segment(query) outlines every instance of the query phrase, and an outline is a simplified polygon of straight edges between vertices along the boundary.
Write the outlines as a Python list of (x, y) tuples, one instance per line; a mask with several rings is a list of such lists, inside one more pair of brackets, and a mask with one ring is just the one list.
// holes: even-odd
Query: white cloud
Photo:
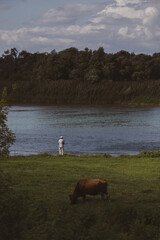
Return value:
[(69, 44), (73, 44), (74, 42), (74, 40), (73, 39), (65, 38), (53, 38), (55, 39), (45, 37), (41, 37), (35, 38), (37, 37), (33, 37), (30, 39), (30, 43), (31, 42), (35, 44), (42, 44), (47, 46), (48, 44), (54, 46), (56, 46), (60, 44), (63, 44), (67, 46)]
[(128, 27), (126, 26), (127, 27), (123, 27), (119, 29), (118, 34), (119, 34), (125, 38), (128, 34)]
[(10, 44), (15, 42), (18, 41), (18, 36), (15, 34), (11, 34), (14, 32), (10, 31), (0, 31), (0, 36), (1, 40), (5, 41), (6, 43), (10, 45)]
[(131, 5), (135, 4), (138, 4), (142, 1), (138, 0), (116, 0), (117, 6), (126, 6), (124, 5), (133, 4)]
[(142, 19), (143, 15), (143, 10), (136, 10), (135, 8), (131, 7), (115, 5), (110, 5), (108, 6), (103, 10), (99, 12), (95, 18), (98, 17), (98, 19), (102, 19), (102, 21), (105, 17), (120, 19), (120, 18), (137, 19)]
[(144, 15), (143, 22), (146, 26), (147, 25), (153, 26), (153, 24), (158, 22), (159, 18), (158, 20), (159, 14), (158, 10), (154, 7), (147, 7), (144, 11)]
[[(39, 27), (37, 28), (24, 28), (16, 30), (8, 31), (4, 31), (0, 30), (0, 42), (2, 41), (1, 40), (6, 43), (6, 49), (9, 48), (13, 47), (13, 46), (19, 49), (33, 49), (37, 49), (37, 51), (44, 48), (48, 48), (48, 52), (51, 47), (52, 49), (56, 47), (60, 48), (63, 44), (64, 48), (66, 48), (75, 43), (75, 40), (71, 38), (68, 36), (61, 36), (60, 37), (61, 33), (59, 33), (58, 29), (52, 28), (47, 28), (45, 32), (45, 28), (41, 28)], [(61, 31), (62, 32), (65, 30)]]
[(112, 36), (116, 37), (120, 40), (131, 41), (135, 40), (137, 45), (137, 38), (140, 41), (147, 41), (153, 39), (156, 34), (160, 30), (160, 26), (159, 22), (160, 18), (159, 12), (157, 8), (158, 5), (155, 6), (151, 4), (149, 5), (147, 0), (142, 1), (138, 0), (117, 0), (111, 4), (107, 5), (102, 11), (98, 12), (95, 16), (90, 19), (91, 23), (96, 24), (106, 24), (106, 32), (112, 33)]
[(44, 49), (51, 50), (54, 48), (61, 49), (74, 46), (74, 47), (81, 48), (89, 47), (94, 49), (104, 45), (106, 51), (112, 52), (124, 49), (128, 51), (135, 51), (140, 52), (147, 51), (149, 52), (154, 51), (159, 51), (160, 31), (160, 5), (154, 0), (150, 4), (148, 0), (116, 0), (111, 3), (100, 9), (99, 10), (100, 4), (65, 4), (63, 7), (55, 9), (51, 9), (42, 15), (41, 20), (31, 23), (30, 27), (22, 27), (18, 29), (6, 30), (0, 30), (0, 42), (1, 46), (7, 46), (4, 48), (9, 48), (14, 46), (22, 49), (26, 48), (33, 51), (35, 49), (39, 51)]
[(81, 25), (73, 25), (68, 27), (67, 30), (69, 34), (88, 34), (86, 35), (90, 34), (95, 33), (95, 34), (102, 30), (106, 30), (104, 29), (106, 28), (104, 24), (96, 25), (86, 24), (88, 25), (79, 26)]
[[(69, 36), (75, 37), (76, 35), (80, 36), (81, 35), (96, 34), (100, 31), (105, 29), (105, 25), (99, 24), (101, 25), (94, 25), (88, 24), (83, 26), (77, 25), (72, 25), (66, 28), (64, 27), (59, 28), (57, 27), (40, 27), (26, 28), (22, 28), (15, 30), (0, 30), (0, 39), (8, 43), (8, 44), (12, 43), (16, 43), (18, 41), (22, 41), (24, 40), (36, 43), (36, 41), (40, 43), (50, 42), (53, 41), (58, 38), (60, 41), (60, 43), (65, 42), (70, 43), (74, 42), (74, 39), (71, 39)], [(63, 41), (61, 40), (64, 39)]]
[[(132, 40), (143, 38), (145, 34), (148, 39), (149, 35), (149, 33), (148, 33), (146, 28), (142, 26), (136, 25), (138, 26), (133, 27), (135, 28), (130, 29), (126, 26), (127, 27), (123, 27), (119, 29), (118, 34), (120, 38), (125, 40), (127, 39), (131, 40), (134, 39)], [(148, 37), (147, 36), (148, 34)]]
[(82, 17), (94, 11), (97, 11), (99, 5), (97, 4), (65, 4), (65, 5), (56, 9), (51, 9), (42, 15), (41, 18), (36, 21), (36, 23), (38, 22), (42, 24), (63, 24), (74, 23)]

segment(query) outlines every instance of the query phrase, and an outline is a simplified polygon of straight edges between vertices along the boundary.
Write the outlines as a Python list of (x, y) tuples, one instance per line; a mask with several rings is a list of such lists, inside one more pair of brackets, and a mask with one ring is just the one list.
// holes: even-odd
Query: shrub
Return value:
[(154, 150), (152, 151), (143, 151), (136, 156), (140, 157), (160, 157), (160, 150), (156, 151)]
[(5, 87), (2, 94), (2, 97), (0, 103), (0, 156), (5, 156), (5, 157), (9, 155), (9, 149), (10, 145), (14, 143), (15, 139), (15, 137), (14, 133), (10, 130), (9, 129), (7, 125), (7, 116), (9, 108), (7, 102), (7, 91)]

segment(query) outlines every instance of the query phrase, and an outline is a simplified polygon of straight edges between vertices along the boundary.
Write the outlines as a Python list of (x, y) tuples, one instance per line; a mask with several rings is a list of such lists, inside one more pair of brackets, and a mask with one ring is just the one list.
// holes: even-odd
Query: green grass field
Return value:
[[(29, 156), (14, 156), (4, 160), (0, 159), (0, 209), (1, 213), (0, 218), (0, 240), (13, 240), (17, 239), (26, 240), (69, 240), (73, 239), (80, 240), (96, 240), (100, 239), (117, 240), (160, 240), (160, 158), (159, 154), (147, 154), (143, 153), (136, 156), (125, 156), (113, 157), (106, 155), (100, 155), (94, 156), (90, 155), (84, 156), (75, 156), (71, 155), (57, 156), (46, 155), (48, 154)], [(111, 198), (111, 202), (101, 200), (101, 196), (87, 196), (85, 203), (80, 197), (78, 203), (74, 205), (70, 204), (68, 195), (72, 193), (78, 180), (88, 178), (103, 178), (108, 181), (109, 191)]]

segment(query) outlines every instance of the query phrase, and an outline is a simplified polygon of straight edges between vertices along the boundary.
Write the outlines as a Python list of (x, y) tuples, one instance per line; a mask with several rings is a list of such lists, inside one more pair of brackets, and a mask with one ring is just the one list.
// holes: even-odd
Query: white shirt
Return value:
[(58, 142), (60, 148), (63, 147), (64, 143), (64, 140), (63, 139), (59, 139)]

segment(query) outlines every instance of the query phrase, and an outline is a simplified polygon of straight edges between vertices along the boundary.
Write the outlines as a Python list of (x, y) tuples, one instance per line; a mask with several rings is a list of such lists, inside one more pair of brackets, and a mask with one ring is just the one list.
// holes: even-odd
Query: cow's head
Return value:
[(71, 195), (69, 195), (70, 200), (71, 204), (75, 204), (77, 201), (77, 197), (73, 194)]

